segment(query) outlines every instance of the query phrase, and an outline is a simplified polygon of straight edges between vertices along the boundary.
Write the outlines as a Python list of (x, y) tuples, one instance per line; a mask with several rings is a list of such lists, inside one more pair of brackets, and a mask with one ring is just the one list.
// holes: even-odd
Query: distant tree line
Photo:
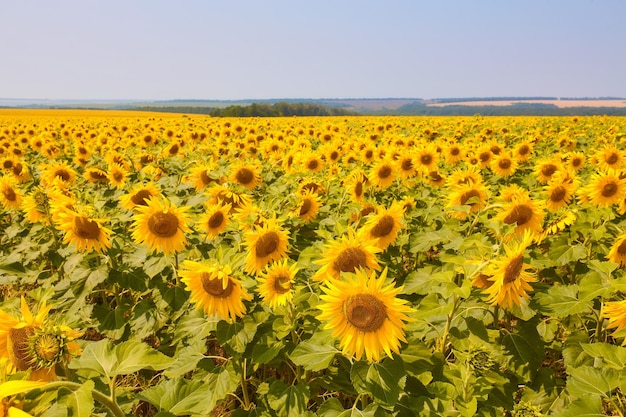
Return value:
[(553, 104), (533, 103), (516, 103), (508, 106), (486, 105), (482, 106), (466, 105), (427, 106), (426, 104), (418, 102), (401, 106), (392, 112), (396, 115), (417, 115), (440, 116), (453, 116), (457, 115), (464, 116), (480, 115), (489, 116), (593, 116), (597, 115), (618, 116), (626, 116), (626, 108), (616, 107), (574, 107), (560, 108)]
[(298, 103), (279, 102), (274, 104), (254, 103), (245, 106), (237, 105), (233, 105), (222, 108), (206, 107), (184, 106), (162, 106), (154, 107), (150, 106), (138, 107), (131, 109), (136, 110), (162, 112), (170, 112), (194, 114), (206, 114), (215, 117), (278, 117), (301, 116), (338, 116), (357, 115), (358, 113), (335, 107), (329, 107), (313, 103)]

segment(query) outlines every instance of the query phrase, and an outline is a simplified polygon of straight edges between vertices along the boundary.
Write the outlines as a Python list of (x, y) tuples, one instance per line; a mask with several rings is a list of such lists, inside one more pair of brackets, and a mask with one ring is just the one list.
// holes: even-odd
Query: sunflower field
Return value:
[(1, 110), (0, 115), (0, 416), (315, 416), (623, 416), (626, 411), (626, 119), (617, 117), (376, 117), (219, 118), (158, 113), (65, 110)]

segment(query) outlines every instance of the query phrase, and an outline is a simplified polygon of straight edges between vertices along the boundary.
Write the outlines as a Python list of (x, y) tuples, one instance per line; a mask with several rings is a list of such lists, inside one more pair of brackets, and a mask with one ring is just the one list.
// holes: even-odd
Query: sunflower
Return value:
[(507, 152), (502, 152), (494, 157), (491, 163), (490, 167), (498, 176), (503, 177), (508, 177), (514, 174), (517, 168), (517, 161)]
[(5, 417), (32, 417), (32, 415), (23, 411), (21, 408), (15, 407), (13, 403), (14, 399), (13, 397), (18, 394), (22, 394), (34, 389), (40, 388), (48, 383), (44, 381), (9, 380), (11, 381), (0, 382), (0, 416)]
[(369, 216), (366, 222), (363, 226), (360, 232), (364, 239), (373, 241), (375, 246), (383, 250), (396, 240), (399, 230), (403, 227), (403, 223), (404, 210), (402, 204), (394, 203), (388, 208), (383, 207), (378, 209), (375, 215)]
[(13, 175), (16, 180), (21, 183), (25, 182), (31, 179), (30, 171), (27, 165), (21, 161), (17, 161), (14, 165), (10, 171)]
[(261, 225), (255, 225), (254, 229), (246, 231), (244, 235), (244, 240), (248, 250), (246, 258), (246, 262), (245, 271), (251, 274), (259, 274), (268, 263), (277, 261), (286, 257), (288, 252), (288, 233), (277, 223), (276, 219), (268, 219)]
[(22, 193), (18, 186), (16, 182), (13, 178), (9, 177), (2, 176), (0, 179), (0, 202), (5, 208), (10, 209), (20, 209), (22, 204), (23, 198)]
[(95, 219), (82, 212), (78, 212), (71, 210), (61, 210), (57, 215), (56, 220), (58, 229), (64, 232), (63, 244), (73, 244), (78, 251), (87, 253), (95, 250), (96, 251), (102, 253), (111, 247), (110, 235), (112, 231), (102, 225), (103, 219)]
[(140, 206), (147, 206), (149, 198), (156, 198), (161, 196), (161, 192), (154, 183), (148, 182), (145, 184), (138, 184), (133, 187), (128, 194), (121, 196), (119, 201), (121, 206), (129, 210), (134, 210)]
[(515, 225), (515, 234), (519, 236), (528, 230), (535, 234), (541, 233), (545, 214), (540, 203), (534, 202), (530, 197), (520, 196), (504, 205), (502, 211), (495, 217), (509, 225)]
[(621, 235), (616, 238), (606, 258), (613, 262), (617, 263), (621, 267), (626, 265), (626, 233), (622, 233)]
[(56, 378), (55, 368), (56, 364), (80, 353), (81, 349), (73, 340), (79, 337), (83, 334), (64, 325), (57, 325), (50, 322), (48, 314), (51, 308), (44, 300), (39, 307), (37, 314), (33, 314), (22, 296), (21, 301), (21, 317), (15, 317), (5, 312), (0, 310), (0, 358), (8, 359), (9, 373), (16, 372), (30, 371), (30, 380), (39, 380), (50, 381)]
[(449, 165), (455, 165), (461, 162), (465, 157), (466, 153), (460, 145), (456, 143), (450, 143), (444, 150), (444, 158), (445, 162)]
[(114, 163), (109, 165), (107, 176), (109, 183), (113, 186), (117, 188), (123, 188), (127, 181), (129, 173), (128, 169), (121, 165), (116, 163)]
[(313, 173), (320, 172), (324, 167), (324, 162), (321, 158), (317, 153), (312, 151), (307, 151), (304, 155), (300, 157), (300, 163), (303, 167), (306, 172)]
[(352, 200), (357, 203), (362, 201), (365, 190), (367, 183), (367, 179), (363, 172), (357, 171), (350, 175), (349, 177), (344, 183)]
[(260, 295), (265, 303), (269, 305), (271, 309), (275, 309), (290, 302), (293, 295), (293, 284), (297, 270), (297, 264), (288, 265), (288, 259), (270, 264), (264, 270), (257, 278), (258, 285), (256, 290)]
[(448, 177), (447, 182), (450, 186), (482, 183), (483, 179), (477, 167), (470, 165), (467, 170), (459, 169), (455, 169)]
[(489, 280), (494, 283), (483, 292), (488, 295), (487, 302), (493, 305), (497, 305), (503, 308), (513, 308), (513, 306), (520, 306), (522, 298), (529, 298), (527, 291), (533, 291), (529, 283), (537, 281), (534, 274), (528, 271), (530, 265), (524, 263), (524, 254), (527, 248), (533, 242), (533, 235), (529, 232), (525, 232), (520, 240), (513, 242), (509, 245), (504, 245), (506, 256), (491, 262), (485, 270), (484, 274), (490, 276)]
[(207, 233), (208, 239), (215, 239), (230, 223), (229, 214), (231, 209), (231, 205), (218, 203), (219, 204), (210, 204), (205, 206), (206, 208), (204, 213), (200, 215), (197, 221), (198, 226)]
[(489, 146), (485, 147), (483, 147), (477, 150), (477, 152), (476, 156), (478, 160), (478, 164), (481, 168), (485, 168), (490, 166), (493, 157), (493, 153), (491, 151)]
[(133, 218), (133, 222), (131, 226), (131, 234), (134, 241), (139, 244), (143, 244), (147, 245), (149, 250), (156, 252), (161, 251), (167, 255), (184, 249), (187, 242), (185, 234), (190, 231), (188, 224), (190, 220), (187, 214), (189, 207), (177, 207), (173, 205), (164, 197), (157, 197), (155, 198), (148, 198), (146, 206), (137, 206)]
[[(623, 333), (622, 332), (626, 326), (626, 300), (622, 300), (618, 301), (609, 301), (604, 303), (602, 310), (602, 318), (608, 318), (608, 322), (607, 329), (615, 329), (614, 336), (620, 336), (619, 333)], [(626, 345), (626, 338), (625, 338), (621, 345)]]
[(394, 161), (387, 159), (381, 159), (372, 166), (369, 173), (368, 178), (374, 186), (383, 189), (389, 187), (393, 182), (396, 176), (396, 170)]
[(563, 208), (568, 206), (572, 199), (575, 187), (573, 182), (560, 180), (559, 178), (554, 178), (544, 189), (548, 197), (545, 203), (547, 209), (552, 212), (556, 212)]
[(625, 158), (623, 152), (614, 145), (606, 145), (594, 155), (598, 165), (601, 170), (611, 170), (609, 169), (617, 170), (621, 168), (624, 162)]
[(416, 169), (421, 172), (426, 174), (437, 170), (437, 166), (439, 158), (439, 155), (433, 145), (427, 145), (422, 148), (415, 153), (415, 157)]
[(413, 154), (407, 153), (402, 156), (396, 161), (397, 166), (397, 170), (401, 179), (405, 180), (414, 177), (417, 173), (416, 167)]
[(579, 190), (582, 197), (587, 199), (590, 203), (597, 207), (607, 207), (616, 204), (620, 204), (626, 196), (626, 179), (620, 177), (618, 173), (611, 170), (610, 171), (593, 174), (587, 184)]
[(563, 168), (561, 163), (554, 159), (546, 159), (544, 158), (535, 165), (534, 170), (535, 175), (538, 182), (542, 184), (547, 184), (553, 176)]
[(524, 162), (529, 160), (531, 155), (533, 151), (533, 143), (529, 141), (524, 140), (516, 146), (513, 152), (514, 158), (519, 162)]
[(299, 194), (300, 201), (294, 213), (296, 215), (306, 223), (310, 223), (317, 215), (321, 206), (318, 194), (309, 190), (302, 193), (304, 194)]
[(349, 228), (347, 234), (336, 240), (326, 244), (321, 255), (321, 259), (314, 261), (315, 264), (321, 265), (320, 269), (314, 274), (312, 278), (317, 281), (321, 281), (333, 279), (340, 279), (341, 273), (350, 272), (354, 272), (358, 269), (363, 268), (367, 274), (374, 270), (378, 271), (380, 268), (376, 254), (382, 251), (376, 246), (376, 242), (371, 240), (366, 240), (361, 236), (356, 234), (353, 229)]
[(24, 213), (26, 220), (31, 223), (40, 223), (48, 224), (48, 214), (49, 208), (48, 197), (44, 192), (37, 188), (35, 188), (25, 195), (22, 202), (21, 209)]
[(252, 298), (243, 287), (240, 281), (233, 277), (229, 265), (222, 265), (216, 262), (199, 262), (184, 260), (178, 273), (190, 294), (190, 302), (195, 304), (197, 309), (202, 310), (208, 315), (216, 315), (222, 319), (235, 321), (237, 317), (243, 317), (247, 311), (243, 301), (251, 300)]
[(206, 193), (209, 197), (208, 204), (216, 204), (221, 203), (222, 205), (231, 204), (231, 214), (243, 207), (250, 205), (252, 201), (251, 197), (246, 194), (236, 192), (230, 189), (227, 184), (215, 184), (206, 190)]
[(83, 176), (89, 183), (108, 183), (107, 172), (99, 168), (95, 167), (91, 167), (86, 169)]
[(240, 162), (233, 169), (230, 177), (232, 181), (250, 190), (252, 190), (258, 186), (261, 182), (261, 176), (259, 172), (259, 168), (255, 165), (250, 163), (246, 163)]
[(200, 163), (202, 164), (192, 166), (190, 174), (186, 178), (186, 182), (191, 183), (194, 187), (196, 191), (201, 191), (210, 184), (215, 182), (220, 183), (223, 181), (216, 169), (215, 165), (211, 163)]
[[(485, 207), (487, 200), (487, 188), (483, 183), (477, 182), (479, 183), (468, 183), (451, 187), (448, 196), (448, 202), (446, 207), (449, 209), (448, 215), (452, 217), (461, 220), (465, 220), (468, 216), (469, 213), (473, 213), (478, 211)], [(455, 208), (457, 207), (469, 205), (469, 211), (461, 211)]]
[(547, 224), (545, 228), (538, 241), (540, 241), (563, 230), (568, 226), (570, 226), (574, 223), (577, 218), (577, 211), (573, 209), (565, 211), (561, 216)]
[(567, 157), (567, 164), (569, 168), (575, 172), (579, 171), (584, 167), (586, 159), (584, 153), (580, 152), (570, 152)]
[(40, 165), (41, 177), (41, 181), (45, 186), (49, 186), (57, 179), (67, 184), (72, 184), (77, 177), (76, 171), (68, 164), (64, 162), (52, 161), (54, 162), (47, 163)]
[(407, 305), (407, 301), (396, 297), (403, 287), (394, 287), (393, 283), (387, 284), (387, 268), (385, 268), (378, 278), (375, 271), (368, 277), (364, 270), (358, 269), (352, 274), (346, 275), (343, 280), (327, 281), (322, 288), (324, 294), (320, 296), (321, 301), (318, 306), (321, 312), (318, 318), (327, 322), (324, 327), (331, 330), (334, 337), (338, 339), (343, 353), (360, 360), (364, 355), (368, 362), (378, 362), (384, 354), (391, 358), (394, 353), (399, 354), (401, 342), (406, 342), (405, 333), (406, 323), (413, 320), (406, 314), (412, 313), (413, 309)]

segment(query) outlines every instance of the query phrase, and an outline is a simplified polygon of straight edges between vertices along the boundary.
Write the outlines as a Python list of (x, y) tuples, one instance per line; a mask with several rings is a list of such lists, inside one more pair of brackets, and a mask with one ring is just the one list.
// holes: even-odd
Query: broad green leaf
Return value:
[(307, 403), (310, 397), (310, 392), (306, 384), (302, 383), (295, 385), (288, 385), (278, 380), (271, 383), (268, 395), (268, 403), (279, 417), (287, 417), (305, 414)]
[(206, 343), (202, 341), (197, 341), (190, 345), (181, 347), (183, 343), (179, 344), (179, 348), (174, 356), (175, 360), (169, 367), (168, 366), (162, 374), (168, 378), (172, 378), (181, 376), (195, 369), (199, 361), (204, 358), (204, 353), (206, 350)]
[(581, 343), (582, 350), (589, 355), (602, 360), (602, 364), (617, 370), (622, 370), (626, 368), (626, 348), (606, 343)]
[(536, 325), (532, 322), (524, 322), (520, 321), (516, 329), (518, 332), (506, 334), (502, 339), (502, 343), (509, 358), (509, 365), (512, 370), (527, 381), (531, 381), (542, 363), (544, 358), (544, 354), (543, 343), (536, 329)]
[(587, 255), (585, 246), (581, 244), (570, 245), (567, 241), (561, 241), (558, 243), (550, 247), (549, 256), (551, 266), (562, 266), (585, 258)]
[(555, 417), (601, 417), (606, 415), (602, 411), (602, 398), (598, 395), (586, 395), (573, 401), (562, 409), (555, 410), (551, 415)]
[(621, 387), (626, 383), (626, 375), (623, 371), (619, 371), (609, 368), (595, 368), (591, 366), (582, 366), (568, 370), (569, 377), (567, 383), (567, 389), (569, 393), (577, 397), (587, 396), (587, 395), (608, 397), (608, 394), (616, 388)]
[(581, 313), (589, 309), (591, 305), (591, 301), (581, 301), (578, 297), (579, 285), (557, 285), (549, 288), (547, 293), (539, 292), (535, 295), (535, 299), (544, 313), (552, 317), (559, 318)]
[(380, 363), (376, 363), (368, 364), (361, 361), (354, 363), (350, 373), (351, 379), (358, 393), (371, 395), (376, 403), (382, 407), (387, 409), (392, 410), (400, 395), (404, 387), (406, 380), (406, 376), (402, 359), (398, 358), (390, 359), (388, 358)]
[(58, 404), (67, 407), (67, 417), (91, 417), (94, 409), (94, 402), (92, 394), (94, 387), (94, 382), (89, 380), (84, 382), (81, 387), (75, 390), (71, 390), (67, 388), (61, 388), (58, 393), (59, 397)]
[(216, 406), (211, 387), (199, 380), (187, 380), (180, 377), (171, 379), (165, 379), (158, 384), (143, 391), (137, 395), (137, 398), (148, 402), (155, 406), (160, 412), (167, 412), (177, 416), (181, 415), (196, 414), (202, 414), (207, 415)]
[(345, 411), (339, 400), (337, 398), (331, 397), (322, 404), (318, 409), (317, 413), (319, 417), (337, 417)]
[(303, 366), (306, 370), (317, 371), (327, 368), (337, 353), (342, 352), (330, 344), (321, 344), (313, 340), (307, 340), (298, 344), (289, 357), (297, 365)]
[(249, 316), (245, 316), (241, 322), (233, 322), (233, 323), (222, 320), (217, 323), (216, 335), (219, 342), (234, 355), (243, 353), (254, 338), (258, 325), (253, 318)]
[(89, 369), (109, 378), (132, 373), (141, 369), (160, 370), (164, 369), (171, 365), (175, 360), (151, 348), (147, 345), (141, 342), (135, 341), (127, 341), (115, 346), (106, 338), (100, 341), (91, 343), (86, 346), (81, 356), (73, 360), (68, 366), (72, 369)]
[(456, 274), (454, 271), (442, 271), (430, 266), (419, 269), (410, 273), (404, 282), (402, 292), (404, 294), (419, 294), (424, 295), (436, 292), (447, 298), (451, 295), (454, 290), (459, 287), (454, 282), (454, 278)]

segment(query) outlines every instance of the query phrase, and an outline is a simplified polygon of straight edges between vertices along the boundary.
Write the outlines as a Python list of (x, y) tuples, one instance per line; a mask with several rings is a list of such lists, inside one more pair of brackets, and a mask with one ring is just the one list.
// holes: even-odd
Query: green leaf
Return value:
[(204, 358), (204, 353), (206, 350), (206, 343), (202, 341), (197, 341), (192, 344), (181, 348), (182, 344), (180, 344), (174, 356), (175, 360), (163, 373), (163, 375), (169, 378), (179, 377), (195, 369), (199, 361)]
[(569, 376), (567, 386), (568, 392), (576, 397), (580, 397), (588, 395), (608, 397), (608, 394), (616, 388), (621, 387), (626, 381), (626, 375), (624, 372), (609, 368), (595, 368), (591, 366), (582, 366), (568, 370)]
[(589, 355), (602, 360), (602, 364), (617, 370), (622, 370), (626, 368), (626, 348), (606, 343), (581, 343), (580, 345), (585, 353)]
[(126, 341), (114, 347), (108, 339), (88, 344), (81, 355), (68, 364), (71, 369), (90, 369), (106, 377), (111, 378), (116, 376), (129, 374), (137, 371), (141, 369), (160, 370), (164, 369), (171, 365), (175, 360), (151, 348), (147, 345), (141, 342), (135, 341)]
[(602, 411), (602, 398), (598, 395), (586, 395), (575, 400), (562, 409), (556, 410), (552, 415), (555, 417), (601, 417), (606, 415)]
[(310, 394), (308, 387), (302, 383), (295, 385), (288, 385), (281, 381), (278, 380), (271, 383), (267, 398), (269, 404), (279, 417), (287, 417), (297, 415), (302, 415), (305, 413)]
[(589, 309), (591, 305), (591, 301), (581, 301), (578, 297), (578, 285), (559, 285), (550, 287), (546, 293), (538, 292), (535, 296), (536, 301), (541, 307), (541, 311), (550, 316), (559, 318), (581, 313)]
[(217, 323), (216, 336), (218, 340), (223, 347), (229, 350), (229, 353), (234, 355), (243, 353), (254, 338), (258, 325), (251, 316), (245, 316), (241, 322), (233, 322), (233, 323), (222, 320)]
[(67, 417), (90, 417), (94, 409), (94, 402), (92, 394), (94, 387), (94, 382), (89, 380), (84, 382), (81, 387), (75, 390), (71, 390), (67, 388), (61, 388), (58, 393), (59, 395), (58, 404), (67, 407)]
[(402, 359), (398, 358), (391, 359), (387, 358), (383, 362), (368, 364), (361, 361), (354, 363), (350, 373), (353, 384), (358, 393), (371, 395), (376, 403), (382, 407), (391, 410), (393, 409), (404, 387), (406, 380), (406, 376)]
[(160, 412), (167, 412), (177, 416), (181, 415), (196, 414), (208, 415), (215, 406), (215, 402), (212, 393), (211, 387), (199, 380), (186, 380), (180, 377), (170, 379), (165, 379), (157, 385), (147, 389), (137, 395), (138, 399), (146, 401), (154, 405)]
[(303, 366), (305, 370), (318, 371), (327, 368), (337, 353), (341, 352), (331, 344), (329, 343), (322, 344), (313, 339), (304, 341), (298, 344), (291, 354), (290, 359), (297, 365)]
[(538, 333), (534, 322), (523, 322), (519, 321), (517, 328), (517, 332), (507, 334), (502, 338), (502, 343), (510, 359), (509, 365), (513, 371), (527, 381), (531, 381), (542, 363), (544, 358), (544, 354), (543, 343)]
[(442, 271), (432, 266), (428, 266), (414, 271), (409, 274), (404, 282), (402, 292), (404, 294), (417, 294), (426, 295), (435, 292), (442, 294), (445, 298), (449, 297), (458, 286), (454, 282), (454, 278), (456, 274), (454, 271)]
[(581, 244), (570, 245), (567, 241), (559, 241), (559, 244), (555, 244), (550, 247), (549, 256), (550, 262), (552, 267), (557, 266), (562, 266), (585, 258), (587, 255), (585, 246)]

